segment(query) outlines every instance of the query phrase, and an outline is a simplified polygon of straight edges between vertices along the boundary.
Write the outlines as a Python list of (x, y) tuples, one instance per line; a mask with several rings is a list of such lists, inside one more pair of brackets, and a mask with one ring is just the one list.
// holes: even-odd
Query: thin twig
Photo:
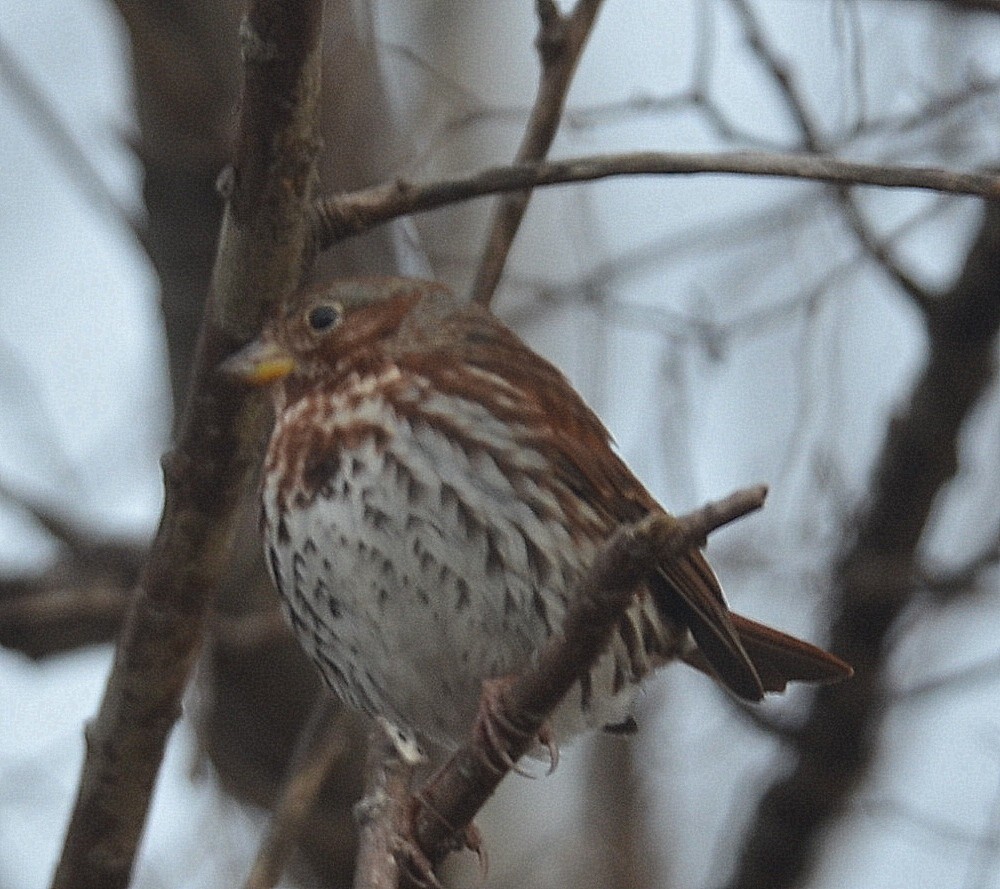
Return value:
[[(121, 625), (128, 607), (130, 586), (117, 585), (108, 581), (108, 577), (86, 574), (69, 578), (73, 585), (55, 585), (21, 592), (11, 588), (18, 582), (0, 585), (0, 645), (37, 658), (73, 649), (83, 645), (112, 641)], [(50, 582), (47, 577), (42, 582)]]
[[(571, 13), (563, 16), (553, 0), (536, 0), (539, 27), (536, 43), (541, 65), (539, 86), (524, 136), (515, 158), (517, 164), (539, 161), (545, 158), (556, 135), (573, 75), (600, 8), (602, 0), (578, 0)], [(531, 190), (526, 190), (507, 194), (497, 202), (485, 248), (472, 286), (471, 299), (486, 306), (491, 300), (531, 197)]]
[(320, 250), (401, 216), (428, 211), (477, 197), (535, 187), (596, 180), (619, 176), (726, 174), (781, 177), (842, 184), (928, 190), (1000, 200), (1000, 175), (986, 173), (964, 172), (935, 168), (861, 163), (805, 154), (749, 152), (639, 152), (589, 156), (540, 163), (490, 168), (464, 176), (427, 183), (415, 183), (400, 179), (361, 190), (322, 198), (315, 203), (314, 234)]
[[(750, 47), (767, 70), (799, 132), (803, 150), (818, 156), (828, 155), (830, 148), (807, 106), (807, 101), (799, 89), (793, 72), (778, 56), (767, 40), (754, 12), (748, 0), (729, 0), (739, 17)], [(841, 183), (836, 189), (836, 194), (849, 227), (865, 251), (911, 300), (925, 313), (931, 311), (933, 303), (931, 295), (895, 261), (889, 244), (874, 236), (849, 186)]]
[(990, 657), (908, 686), (892, 691), (891, 700), (893, 704), (925, 703), (927, 697), (943, 692), (953, 695), (956, 691), (984, 683), (995, 684), (1000, 676), (1000, 653)]
[(947, 602), (959, 595), (966, 594), (975, 589), (985, 572), (996, 567), (1000, 562), (1000, 527), (992, 536), (992, 543), (988, 544), (982, 551), (959, 569), (946, 572), (921, 571), (921, 582), (924, 588), (931, 592), (941, 601)]
[(1000, 206), (988, 203), (983, 224), (956, 285), (937, 299), (937, 309), (927, 320), (930, 353), (907, 402), (889, 424), (864, 508), (852, 521), (854, 535), (835, 565), (835, 601), (840, 612), (833, 624), (830, 647), (851, 662), (857, 672), (849, 688), (819, 688), (795, 741), (796, 760), (792, 770), (771, 784), (760, 801), (727, 889), (748, 889), (764, 885), (778, 889), (805, 884), (821, 838), (849, 808), (849, 801), (873, 761), (880, 726), (888, 711), (887, 642), (920, 586), (916, 583), (919, 545), (940, 489), (957, 472), (957, 441), (970, 412), (996, 379), (996, 344), (1000, 327)]

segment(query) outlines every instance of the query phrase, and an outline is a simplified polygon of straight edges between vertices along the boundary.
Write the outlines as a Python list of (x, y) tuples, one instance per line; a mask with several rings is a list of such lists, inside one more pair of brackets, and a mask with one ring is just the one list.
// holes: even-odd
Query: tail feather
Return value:
[(658, 603), (662, 611), (671, 619), (688, 628), (697, 646), (696, 653), (711, 673), (738, 696), (747, 700), (760, 701), (767, 689), (733, 622), (714, 573), (700, 551), (693, 550), (683, 559), (677, 559), (661, 567), (653, 579), (654, 588), (659, 590)]
[[(730, 619), (766, 692), (783, 692), (790, 681), (800, 681), (826, 684), (848, 679), (854, 670), (845, 662), (824, 650), (797, 638), (737, 614), (730, 612)], [(699, 649), (694, 649), (683, 657), (686, 662), (711, 676), (722, 679), (723, 684), (729, 685), (713, 666), (708, 657)]]
[(851, 668), (841, 660), (813, 645), (732, 612), (728, 608), (716, 576), (700, 551), (693, 549), (683, 557), (662, 564), (651, 577), (651, 585), (658, 608), (665, 619), (689, 630), (695, 644), (683, 657), (685, 661), (715, 678), (737, 696), (748, 701), (760, 701), (765, 693), (783, 691), (789, 681), (832, 682), (847, 678), (852, 674)]
[(737, 614), (732, 614), (731, 618), (749, 655), (757, 670), (766, 691), (783, 691), (788, 681), (801, 681), (827, 684), (847, 679), (854, 673), (852, 667), (837, 657), (818, 647), (792, 636)]

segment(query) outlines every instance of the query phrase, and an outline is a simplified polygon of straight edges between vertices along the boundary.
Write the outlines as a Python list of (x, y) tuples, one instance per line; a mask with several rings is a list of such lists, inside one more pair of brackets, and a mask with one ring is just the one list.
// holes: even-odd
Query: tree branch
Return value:
[(860, 163), (813, 155), (754, 152), (640, 152), (570, 158), (558, 161), (489, 168), (475, 173), (431, 183), (415, 183), (400, 179), (361, 190), (322, 198), (314, 206), (314, 237), (320, 250), (401, 216), (424, 212), (478, 197), (536, 187), (596, 180), (619, 176), (726, 174), (781, 177), (842, 184), (930, 190), (1000, 200), (1000, 175), (955, 171), (937, 168)]
[(405, 849), (410, 813), (409, 802), (410, 784), (413, 768), (402, 760), (388, 736), (380, 725), (372, 731), (368, 747), (364, 796), (354, 810), (359, 827), (359, 844), (354, 883), (355, 889), (396, 889), (401, 883), (405, 853), (414, 851)]
[[(600, 8), (602, 0), (578, 0), (571, 13), (563, 16), (553, 0), (536, 0), (539, 28), (536, 43), (541, 65), (539, 87), (523, 139), (514, 162), (520, 164), (544, 160), (556, 135), (573, 75)], [(507, 194), (497, 202), (486, 245), (472, 286), (471, 299), (487, 306), (491, 300), (532, 194), (531, 189)]]
[[(656, 565), (675, 558), (704, 543), (710, 532), (761, 507), (767, 490), (760, 486), (741, 491), (679, 518), (663, 514), (651, 516), (634, 525), (621, 528), (602, 549), (574, 593), (560, 634), (552, 636), (531, 668), (501, 687), (498, 697), (498, 718), (493, 722), (494, 735), (511, 763), (521, 757), (534, 743), (544, 722), (570, 689), (604, 649), (616, 623), (634, 595), (635, 588)], [(481, 718), (472, 730), (467, 741), (418, 793), (413, 821), (414, 836), (431, 861), (437, 862), (452, 848), (455, 830), (462, 831), (498, 786), (508, 770), (498, 765), (494, 743), (486, 737)]]
[[(806, 100), (798, 86), (792, 70), (780, 59), (768, 42), (751, 6), (746, 0), (729, 0), (740, 19), (749, 45), (768, 72), (800, 134), (802, 148), (812, 154), (822, 156), (830, 152), (819, 126), (808, 109)], [(872, 259), (920, 309), (926, 312), (930, 304), (930, 294), (894, 260), (889, 244), (881, 242), (873, 234), (861, 209), (847, 185), (839, 185), (836, 192), (846, 222), (858, 241)]]
[(201, 641), (208, 601), (225, 567), (235, 511), (254, 466), (264, 412), (259, 398), (232, 385), (215, 372), (218, 363), (252, 335), (270, 305), (289, 294), (298, 285), (308, 244), (307, 209), (312, 199), (318, 138), (315, 129), (319, 84), (320, 0), (254, 0), (241, 30), (244, 70), (243, 100), (233, 168), (226, 180), (226, 208), (210, 293), (187, 401), (174, 450), (164, 458), (166, 498), (161, 522), (128, 613), (99, 713), (86, 731), (87, 749), (78, 795), (53, 885), (57, 889), (116, 889), (127, 885), (166, 740), (180, 710), (180, 700)]

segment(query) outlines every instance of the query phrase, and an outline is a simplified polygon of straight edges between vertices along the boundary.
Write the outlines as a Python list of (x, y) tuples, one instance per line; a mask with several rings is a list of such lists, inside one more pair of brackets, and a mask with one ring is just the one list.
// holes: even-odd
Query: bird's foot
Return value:
[[(421, 790), (414, 795), (412, 813), (414, 817), (419, 808), (424, 810), (445, 826), (448, 835), (451, 839), (446, 851), (456, 852), (465, 850), (476, 854), (479, 868), (480, 884), (484, 884), (489, 868), (488, 854), (482, 834), (477, 825), (473, 821), (462, 828), (456, 828), (430, 801)], [(415, 817), (411, 818), (411, 824), (415, 823)], [(425, 861), (426, 857), (421, 853)]]
[[(513, 711), (504, 693), (514, 679), (508, 677), (484, 680), (474, 731), (482, 740), (481, 748), (484, 760), (489, 767), (498, 773), (509, 770), (525, 777), (537, 777), (519, 765), (509, 752), (513, 748), (522, 748), (536, 739), (548, 752), (550, 764), (547, 774), (553, 774), (559, 762), (559, 749), (549, 721), (545, 720), (537, 730), (525, 728), (525, 715)], [(538, 720), (530, 719), (530, 725), (536, 725)]]
[(411, 836), (401, 835), (394, 836), (392, 852), (397, 862), (401, 872), (405, 872), (411, 882), (422, 889), (445, 889), (434, 871), (433, 863)]

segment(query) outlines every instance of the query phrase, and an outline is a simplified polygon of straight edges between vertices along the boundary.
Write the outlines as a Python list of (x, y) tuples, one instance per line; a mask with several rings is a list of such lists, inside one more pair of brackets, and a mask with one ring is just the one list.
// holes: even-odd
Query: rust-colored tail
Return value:
[(853, 673), (852, 667), (837, 657), (814, 645), (737, 614), (730, 615), (744, 646), (758, 673), (765, 691), (774, 692), (783, 691), (789, 681), (831, 683), (849, 678)]
[[(816, 682), (824, 684), (836, 682), (849, 678), (854, 672), (851, 666), (835, 656), (816, 646), (740, 615), (730, 612), (729, 618), (756, 673), (764, 692), (782, 692), (790, 681)], [(685, 657), (686, 662), (717, 679), (741, 697), (756, 701), (760, 696), (743, 694), (740, 688), (735, 688), (712, 665), (701, 649), (696, 649)]]

